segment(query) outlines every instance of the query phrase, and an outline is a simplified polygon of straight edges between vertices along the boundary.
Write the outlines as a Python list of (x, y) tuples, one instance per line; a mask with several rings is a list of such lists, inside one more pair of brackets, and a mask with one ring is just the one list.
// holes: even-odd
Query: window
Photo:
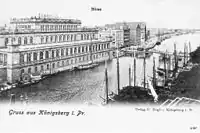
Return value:
[(41, 39), (41, 43), (44, 43), (44, 39), (42, 35)]
[(63, 35), (63, 41), (66, 41), (66, 35)]
[(43, 52), (40, 52), (40, 60), (43, 60)]
[(59, 38), (59, 42), (63, 41), (62, 40), (62, 35), (60, 35)]
[(59, 25), (59, 30), (62, 30), (62, 25)]
[(31, 73), (31, 68), (28, 68), (28, 73)]
[(48, 59), (49, 57), (49, 52), (47, 51), (45, 51), (45, 58)]
[(59, 57), (59, 50), (56, 50), (56, 57)]
[(107, 43), (107, 48), (109, 48), (109, 43)]
[(28, 53), (27, 56), (27, 61), (30, 62), (31, 62), (31, 53)]
[(34, 57), (34, 61), (38, 60), (37, 59), (37, 53), (35, 51), (33, 55)]
[(37, 65), (35, 68), (35, 72), (39, 71), (37, 69)]
[(61, 49), (61, 56), (64, 56), (64, 49)]
[(55, 68), (55, 63), (53, 63), (52, 66), (52, 68)]
[(19, 37), (18, 40), (18, 44), (19, 44), (23, 43), (21, 41), (21, 37)]
[(49, 64), (47, 64), (47, 70), (49, 70)]
[(7, 45), (9, 41), (8, 38), (5, 38), (5, 45)]
[(21, 72), (22, 75), (24, 73), (24, 69), (22, 69)]
[(45, 70), (44, 69), (44, 66), (42, 64), (41, 66), (41, 71)]
[(83, 35), (81, 33), (81, 40), (83, 40)]
[(68, 59), (67, 61), (66, 59), (66, 65), (70, 64), (69, 63)]
[(74, 49), (74, 54), (76, 54), (77, 50), (76, 46)]
[(48, 36), (46, 36), (46, 43), (48, 43)]
[(70, 47), (70, 53), (72, 56), (73, 51), (72, 47), (71, 49)]
[(84, 53), (84, 48), (86, 47), (82, 46), (82, 53)]
[(64, 61), (62, 61), (62, 66), (64, 66)]
[(24, 63), (24, 54), (21, 54), (20, 57), (20, 63)]
[(87, 40), (89, 40), (89, 34), (87, 34)]
[(74, 35), (74, 39), (76, 42), (76, 35)]
[(56, 25), (55, 29), (58, 30), (58, 25)]
[(55, 36), (55, 42), (57, 42), (57, 36)]
[(66, 48), (66, 56), (68, 56), (68, 48)]
[(52, 52), (52, 58), (56, 57), (54, 55), (54, 53), (55, 53), (53, 49)]
[(95, 48), (96, 46), (96, 52), (98, 50), (98, 46), (96, 44)]
[(59, 62), (57, 62), (57, 67), (59, 67)]
[(73, 35), (71, 35), (71, 41), (73, 41)]
[(27, 44), (27, 37), (24, 37), (24, 44)]
[(70, 35), (67, 35), (67, 41), (71, 40), (70, 39)]
[(34, 43), (33, 42), (33, 37), (30, 37), (30, 44)]
[(53, 42), (53, 36), (51, 36), (50, 39), (51, 42)]
[(82, 47), (78, 47), (78, 52), (79, 54), (81, 50), (79, 49)]
[(88, 46), (86, 46), (86, 52), (88, 52)]

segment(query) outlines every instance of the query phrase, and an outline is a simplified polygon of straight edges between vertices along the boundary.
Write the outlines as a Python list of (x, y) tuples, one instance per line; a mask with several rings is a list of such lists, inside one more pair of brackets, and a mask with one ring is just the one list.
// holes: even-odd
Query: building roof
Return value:
[(13, 18), (10, 20), (10, 24), (14, 24), (25, 23), (56, 23), (71, 24), (81, 24), (81, 21), (77, 19), (67, 19), (52, 17), (43, 17), (39, 16), (39, 17), (34, 16), (36, 17), (24, 18)]
[(145, 29), (146, 23), (144, 22), (118, 22), (114, 24), (106, 24), (105, 27), (116, 29), (125, 28), (136, 29), (138, 26), (143, 29), (144, 27)]

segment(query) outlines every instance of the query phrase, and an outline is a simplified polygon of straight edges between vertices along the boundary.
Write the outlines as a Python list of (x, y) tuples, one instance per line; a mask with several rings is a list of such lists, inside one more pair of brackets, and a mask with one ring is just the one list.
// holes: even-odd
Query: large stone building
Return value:
[(6, 32), (0, 32), (0, 67), (6, 67), (7, 71), (7, 80), (12, 83), (23, 79), (23, 75), (29, 75), (37, 73), (49, 73), (51, 74), (56, 72), (65, 70), (70, 69), (81, 64), (87, 63), (92, 61), (95, 62), (100, 62), (111, 58), (110, 49), (110, 41), (98, 40), (98, 30), (91, 28), (85, 28), (81, 27), (81, 21), (73, 19), (63, 19), (55, 17), (45, 16), (41, 16), (37, 17), (26, 18), (16, 19), (11, 19), (10, 23), (13, 30)]

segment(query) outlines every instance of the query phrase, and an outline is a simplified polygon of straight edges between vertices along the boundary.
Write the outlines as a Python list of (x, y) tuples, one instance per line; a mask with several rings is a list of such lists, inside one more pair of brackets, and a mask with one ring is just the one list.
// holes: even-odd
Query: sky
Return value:
[[(200, 0), (0, 0), (0, 25), (8, 24), (10, 19), (14, 17), (18, 18), (21, 17), (26, 17), (35, 16), (40, 13), (45, 14), (57, 15), (61, 17), (68, 18), (74, 18), (82, 20), (82, 25), (86, 26), (90, 26), (101, 25), (118, 22), (128, 21), (132, 22), (137, 21), (142, 21), (147, 23), (147, 27), (152, 28), (200, 28)], [(97, 12), (91, 11), (91, 7), (101, 8), (103, 10)]]

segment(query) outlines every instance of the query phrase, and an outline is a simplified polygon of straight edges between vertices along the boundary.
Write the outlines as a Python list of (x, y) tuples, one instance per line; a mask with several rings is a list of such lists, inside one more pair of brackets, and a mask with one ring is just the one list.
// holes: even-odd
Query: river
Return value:
[[(104, 97), (104, 76), (105, 64), (101, 63), (99, 66), (93, 69), (81, 71), (73, 72), (63, 72), (55, 76), (46, 79), (42, 81), (37, 84), (26, 87), (22, 89), (18, 88), (13, 92), (17, 93), (24, 91), (23, 92), (27, 93), (30, 102), (43, 103), (43, 102), (54, 103), (86, 103), (99, 104), (103, 101), (101, 97)], [(173, 52), (174, 48), (174, 42), (176, 42), (178, 51), (183, 51), (184, 43), (190, 41), (191, 45), (191, 51), (195, 50), (200, 44), (200, 33), (194, 33), (196, 34), (191, 34), (176, 36), (164, 41), (161, 45), (157, 47), (158, 50)], [(120, 87), (128, 85), (128, 70), (129, 66), (133, 64), (133, 58), (129, 57), (123, 57), (119, 59), (120, 67)], [(108, 73), (108, 81), (109, 91), (116, 93), (117, 91), (117, 80), (116, 59), (112, 60), (107, 63)], [(146, 72), (148, 76), (152, 76), (153, 66), (153, 57), (156, 57), (156, 64), (158, 67), (158, 56), (159, 55), (155, 54), (146, 60)], [(137, 68), (136, 66), (137, 81), (138, 85), (140, 83), (143, 76), (143, 59), (137, 59)], [(0, 72), (2, 76), (4, 72)]]

